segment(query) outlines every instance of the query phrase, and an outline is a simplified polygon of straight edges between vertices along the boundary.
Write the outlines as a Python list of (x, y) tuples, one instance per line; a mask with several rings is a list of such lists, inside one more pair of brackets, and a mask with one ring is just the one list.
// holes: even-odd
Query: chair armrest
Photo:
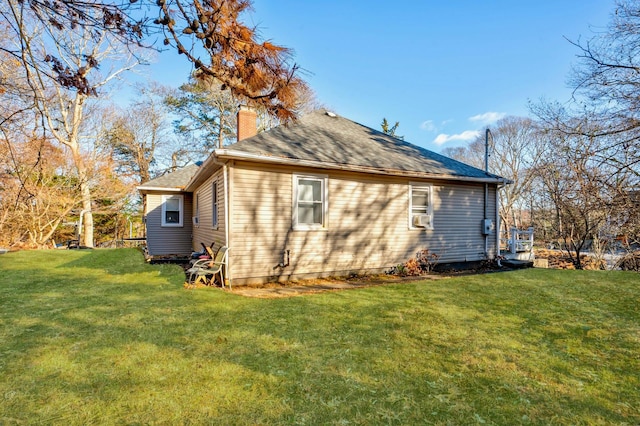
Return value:
[(186, 272), (190, 274), (194, 273), (198, 271), (210, 269), (214, 262), (210, 259), (201, 259), (197, 261), (186, 271)]
[(200, 259), (193, 263), (194, 264), (190, 267), (195, 268), (205, 268), (209, 267), (209, 265), (213, 263), (213, 260), (211, 259)]

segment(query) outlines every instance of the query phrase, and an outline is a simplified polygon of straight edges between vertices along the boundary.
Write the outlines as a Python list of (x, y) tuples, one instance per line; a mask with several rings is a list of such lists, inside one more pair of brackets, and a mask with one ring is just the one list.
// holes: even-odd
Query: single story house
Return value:
[(503, 178), (427, 150), (327, 111), (318, 111), (256, 135), (256, 113), (242, 108), (238, 115), (239, 142), (216, 150), (200, 165), (193, 165), (143, 184), (138, 188), (146, 199), (145, 220), (149, 255), (186, 254), (212, 243), (229, 246), (227, 277), (233, 285), (324, 276), (344, 276), (356, 273), (382, 272), (415, 256), (417, 251), (425, 249), (438, 255), (441, 263), (471, 262), (497, 258), (499, 248), (498, 188), (508, 182)]

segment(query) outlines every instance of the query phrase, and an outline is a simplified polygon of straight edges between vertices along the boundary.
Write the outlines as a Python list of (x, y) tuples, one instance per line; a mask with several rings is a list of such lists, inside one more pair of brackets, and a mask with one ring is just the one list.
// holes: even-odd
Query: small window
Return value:
[(433, 229), (432, 185), (418, 184), (409, 184), (409, 229)]
[(162, 197), (163, 201), (162, 206), (162, 226), (183, 226), (183, 195), (176, 195), (168, 196), (166, 195)]
[(195, 207), (194, 205), (195, 214), (192, 219), (193, 224), (194, 226), (198, 226), (199, 224), (199, 195), (197, 192), (195, 195), (195, 202), (194, 200)]
[(327, 213), (327, 177), (323, 176), (310, 176), (294, 175), (294, 192), (293, 227), (297, 230), (322, 229), (327, 227), (326, 217)]
[(217, 229), (218, 225), (218, 193), (217, 182), (213, 182), (212, 187), (212, 227)]

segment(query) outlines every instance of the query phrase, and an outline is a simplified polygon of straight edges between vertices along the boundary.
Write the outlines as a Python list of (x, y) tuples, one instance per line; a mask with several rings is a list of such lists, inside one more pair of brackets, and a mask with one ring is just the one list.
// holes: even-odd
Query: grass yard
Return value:
[(384, 286), (282, 299), (251, 299), (214, 289), (183, 290), (183, 272), (178, 266), (145, 265), (141, 254), (133, 249), (19, 252), (0, 255), (0, 425), (27, 424), (335, 424), (541, 425), (556, 424), (640, 424), (640, 275), (632, 272), (528, 270)]

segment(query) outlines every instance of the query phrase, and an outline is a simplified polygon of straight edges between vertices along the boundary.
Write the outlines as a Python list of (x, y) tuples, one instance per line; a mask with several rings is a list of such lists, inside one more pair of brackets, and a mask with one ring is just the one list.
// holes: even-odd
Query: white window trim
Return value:
[[(425, 183), (419, 182), (410, 182), (409, 185), (408, 198), (409, 196), (408, 221), (408, 225), (410, 230), (434, 230), (433, 198), (433, 188), (432, 184)], [(429, 226), (425, 227), (418, 227), (414, 226), (413, 221), (413, 202), (412, 204), (413, 196), (413, 188), (423, 188), (428, 189), (428, 204), (427, 215), (430, 216)]]
[(219, 211), (218, 188), (218, 184), (217, 180), (213, 180), (211, 188), (212, 194), (212, 229), (217, 230), (219, 226)]
[[(298, 231), (321, 230), (327, 230), (329, 225), (328, 220), (328, 212), (329, 208), (328, 197), (328, 175), (310, 174), (293, 174), (292, 177), (293, 197), (292, 202), (292, 226), (293, 230)], [(298, 224), (298, 179), (306, 179), (319, 180), (322, 182), (323, 208), (322, 214), (323, 220), (323, 224)]]
[[(162, 208), (161, 227), (183, 227), (184, 211), (184, 195), (162, 195)], [(171, 199), (178, 199), (179, 203), (179, 223), (166, 223), (166, 202)]]

